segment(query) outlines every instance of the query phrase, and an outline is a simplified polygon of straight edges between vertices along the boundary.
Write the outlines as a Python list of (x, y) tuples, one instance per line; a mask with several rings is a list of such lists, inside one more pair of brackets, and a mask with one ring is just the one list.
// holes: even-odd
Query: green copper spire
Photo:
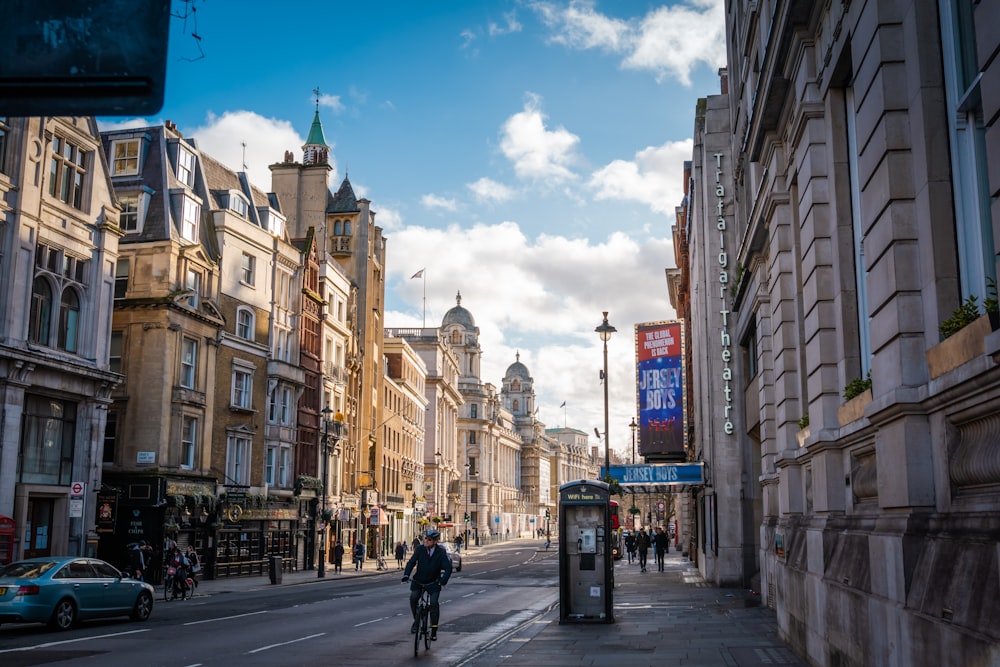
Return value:
[(315, 113), (306, 143), (307, 146), (322, 146), (327, 147), (318, 111), (319, 103), (319, 88), (312, 90), (316, 96), (316, 108)]

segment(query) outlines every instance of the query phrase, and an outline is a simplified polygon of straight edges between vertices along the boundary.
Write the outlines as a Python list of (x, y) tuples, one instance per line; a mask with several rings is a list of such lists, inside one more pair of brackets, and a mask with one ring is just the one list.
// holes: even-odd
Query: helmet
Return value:
[(425, 532), (425, 538), (428, 538), (436, 540), (440, 540), (440, 531), (433, 529), (431, 529)]

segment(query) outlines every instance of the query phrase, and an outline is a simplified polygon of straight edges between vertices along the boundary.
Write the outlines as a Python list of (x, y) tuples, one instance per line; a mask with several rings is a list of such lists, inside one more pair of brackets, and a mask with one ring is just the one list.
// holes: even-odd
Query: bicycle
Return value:
[(430, 594), (426, 585), (417, 583), (421, 591), (421, 595), (418, 601), (415, 620), (416, 626), (416, 631), (414, 634), (414, 655), (416, 658), (419, 654), (419, 647), (422, 639), (426, 650), (430, 649), (431, 641), (430, 614), (431, 603), (430, 602)]
[(188, 576), (185, 572), (181, 572), (182, 579), (178, 580), (178, 574), (177, 569), (172, 566), (167, 566), (164, 577), (164, 601), (169, 601), (176, 598), (179, 591), (181, 600), (193, 597), (193, 587)]
[(377, 569), (378, 571), (384, 570), (388, 570), (386, 562), (382, 555), (377, 555), (376, 559)]

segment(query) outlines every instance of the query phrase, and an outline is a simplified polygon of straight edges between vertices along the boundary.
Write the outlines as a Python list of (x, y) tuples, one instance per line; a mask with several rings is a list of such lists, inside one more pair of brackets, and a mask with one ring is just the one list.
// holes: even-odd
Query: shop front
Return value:
[(291, 572), (299, 569), (300, 537), (299, 507), (296, 500), (271, 500), (265, 497), (238, 491), (228, 490), (220, 508), (219, 517), (212, 525), (214, 531), (204, 563), (209, 577), (218, 578), (245, 576), (262, 576), (268, 574), (269, 562), (275, 556), (281, 556), (283, 572)]

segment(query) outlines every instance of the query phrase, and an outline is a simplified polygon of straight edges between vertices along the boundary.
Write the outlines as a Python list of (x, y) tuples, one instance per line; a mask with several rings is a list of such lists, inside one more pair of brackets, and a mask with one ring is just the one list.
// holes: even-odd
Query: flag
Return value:
[(412, 276), (411, 275), (411, 279), (421, 278), (423, 276), (424, 270), (425, 269), (421, 269)]
[(566, 402), (565, 401), (558, 407), (563, 408), (566, 406)]

